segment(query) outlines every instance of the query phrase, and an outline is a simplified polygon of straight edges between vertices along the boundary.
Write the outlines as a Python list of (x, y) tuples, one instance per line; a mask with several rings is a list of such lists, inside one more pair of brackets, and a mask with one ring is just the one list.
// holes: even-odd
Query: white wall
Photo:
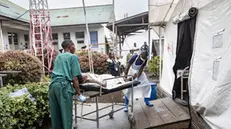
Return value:
[[(73, 26), (71, 27), (62, 27), (56, 28), (58, 27), (52, 27), (52, 33), (58, 33), (58, 46), (60, 50), (62, 48), (61, 45), (61, 44), (63, 41), (64, 40), (63, 33), (68, 32), (70, 32), (70, 36), (71, 40), (75, 43), (77, 49), (80, 49), (83, 45), (81, 46), (77, 44), (77, 41), (75, 37), (75, 32), (84, 32), (85, 34), (85, 43), (88, 43), (86, 31), (84, 26), (76, 27), (78, 26), (74, 27)], [(7, 45), (7, 49), (10, 49), (8, 38), (8, 32), (18, 33), (18, 41), (19, 45), (17, 48), (16, 46), (11, 49), (14, 49), (19, 48), (19, 49), (23, 47), (23, 45), (25, 45), (24, 35), (26, 34), (29, 35), (29, 31), (21, 30), (7, 27), (3, 26), (2, 29), (3, 37), (3, 41), (4, 45)], [(97, 31), (98, 33), (98, 43), (104, 43), (106, 42), (105, 39), (104, 27), (99, 25), (95, 26), (90, 26), (89, 29), (90, 33), (92, 31)], [(105, 44), (103, 45), (99, 45), (97, 50), (96, 48), (95, 51), (102, 52), (102, 53), (106, 53)]]
[[(84, 26), (76, 27), (78, 26), (74, 26), (69, 27), (52, 27), (52, 33), (58, 33), (58, 39), (59, 49), (63, 48), (61, 46), (62, 41), (63, 43), (64, 38), (63, 33), (67, 33), (66, 32), (70, 33), (70, 37), (71, 39), (75, 44), (77, 49), (79, 49), (83, 46), (81, 44), (81, 46), (77, 44), (77, 41), (75, 37), (75, 32), (84, 32), (85, 34), (85, 44), (88, 43), (87, 36), (86, 37), (87, 33), (86, 30)], [(98, 33), (98, 43), (105, 43), (105, 35), (103, 26), (95, 26), (91, 27), (93, 26), (89, 27), (89, 31), (91, 32), (92, 31), (97, 31)], [(106, 53), (105, 45), (99, 45), (97, 51), (100, 52)]]

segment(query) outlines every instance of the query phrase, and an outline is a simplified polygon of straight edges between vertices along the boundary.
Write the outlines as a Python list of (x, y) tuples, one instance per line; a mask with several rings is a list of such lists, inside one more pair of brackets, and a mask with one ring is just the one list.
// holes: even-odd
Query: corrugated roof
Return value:
[(28, 12), (25, 16), (24, 14), (21, 18), (20, 16), (26, 12), (27, 10), (7, 0), (0, 0), (0, 15), (3, 16), (14, 19), (17, 19), (22, 21), (29, 22), (29, 14)]
[[(81, 24), (85, 24), (85, 20), (83, 7), (74, 7), (76, 8), (72, 8), (54, 9), (50, 9), (51, 23), (52, 26), (72, 25)], [(111, 5), (99, 5), (97, 6), (90, 6), (86, 7), (87, 19), (87, 20), (89, 24), (96, 23), (105, 23), (112, 22), (113, 18), (113, 12), (112, 14), (113, 9), (113, 6)]]
[[(85, 24), (85, 20), (83, 7), (75, 7), (71, 8), (51, 9), (50, 8), (51, 26), (59, 26), (72, 25), (76, 25)], [(87, 20), (89, 24), (98, 23), (105, 23), (112, 22), (113, 18), (113, 7), (111, 3), (110, 5), (106, 5), (88, 6), (86, 7), (87, 19)], [(15, 19), (22, 21), (28, 22), (30, 21), (29, 12), (30, 11), (26, 12), (27, 10), (13, 3), (8, 0), (0, 0), (0, 15), (3, 16), (10, 18)]]

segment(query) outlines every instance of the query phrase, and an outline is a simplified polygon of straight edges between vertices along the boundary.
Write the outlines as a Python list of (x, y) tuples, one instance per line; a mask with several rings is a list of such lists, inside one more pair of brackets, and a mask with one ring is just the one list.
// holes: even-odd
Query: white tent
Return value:
[[(148, 31), (144, 31), (140, 33), (136, 33), (133, 35), (127, 36), (124, 41), (122, 48), (122, 52), (121, 55), (123, 56), (123, 60), (122, 64), (125, 65), (126, 65), (126, 61), (127, 61), (126, 57), (127, 57), (126, 55), (130, 53), (130, 50), (140, 48), (143, 44), (144, 46), (144, 42), (149, 42), (147, 41), (148, 37)], [(151, 35), (150, 38), (151, 41), (159, 38), (156, 33), (152, 30), (150, 32)], [(134, 48), (134, 43), (136, 43), (136, 48)]]
[[(167, 17), (164, 21), (167, 21), (167, 25), (164, 29), (165, 42), (164, 46), (163, 65), (162, 77), (160, 86), (171, 95), (174, 81), (173, 66), (175, 62), (176, 53), (175, 55), (177, 40), (177, 25), (173, 24), (172, 18), (187, 11), (192, 7), (196, 7), (198, 11), (194, 41), (193, 55), (191, 61), (189, 83), (191, 103), (211, 127), (215, 129), (227, 129), (231, 127), (231, 122), (228, 117), (231, 117), (231, 68), (229, 64), (231, 57), (230, 53), (231, 51), (231, 27), (229, 27), (231, 20), (231, 0), (183, 0), (177, 1), (173, 0), (172, 8), (171, 8)], [(154, 16), (151, 12), (159, 12), (158, 18), (153, 19), (150, 17), (150, 23), (157, 23), (163, 21), (160, 16), (167, 12), (161, 10), (170, 10), (166, 8), (156, 8), (162, 6), (157, 6), (153, 9), (151, 4), (150, 9), (150, 15)], [(166, 0), (165, 3), (160, 3), (169, 7), (170, 7), (172, 0)], [(154, 3), (158, 3), (159, 0), (150, 0), (149, 4)]]

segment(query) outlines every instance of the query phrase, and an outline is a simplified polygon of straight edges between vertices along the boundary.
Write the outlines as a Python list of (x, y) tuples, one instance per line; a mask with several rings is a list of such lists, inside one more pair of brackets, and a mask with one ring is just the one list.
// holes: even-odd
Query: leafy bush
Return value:
[[(49, 118), (48, 94), (48, 84), (41, 84), (31, 83), (33, 84), (19, 85), (12, 87), (14, 86), (9, 86), (2, 88), (0, 88), (0, 111), (1, 109), (0, 116), (0, 128), (3, 129), (25, 129), (30, 128), (30, 129), (38, 127), (42, 125), (44, 119)], [(22, 88), (27, 88), (31, 95), (35, 98), (35, 102), (31, 102), (28, 97), (27, 95), (22, 96), (18, 97), (9, 97), (8, 94)]]
[(22, 51), (8, 51), (0, 55), (0, 71), (21, 71), (21, 73), (17, 74), (9, 74), (5, 77), (3, 78), (4, 83), (6, 84), (10, 83), (11, 85), (16, 84), (24, 84), (30, 82), (39, 82), (41, 79), (43, 72), (42, 65), (41, 61), (37, 58), (29, 54)]
[(148, 70), (149, 72), (153, 72), (156, 77), (160, 76), (159, 75), (159, 66), (160, 64), (159, 59), (160, 61), (159, 56), (155, 56), (154, 59), (149, 61), (148, 64)]
[[(108, 73), (108, 69), (107, 62), (108, 56), (104, 54), (96, 52), (93, 52), (92, 55), (93, 60), (94, 72), (97, 74), (103, 74)], [(86, 51), (78, 51), (80, 52), (76, 52), (77, 57), (78, 56), (82, 72), (88, 72), (90, 71), (89, 64), (88, 52)]]

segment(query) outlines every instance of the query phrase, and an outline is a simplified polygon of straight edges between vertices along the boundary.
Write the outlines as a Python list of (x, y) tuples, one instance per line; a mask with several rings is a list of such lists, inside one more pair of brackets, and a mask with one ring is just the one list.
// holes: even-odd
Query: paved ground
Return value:
[[(110, 119), (109, 116), (103, 117), (105, 118), (100, 119), (100, 128), (98, 129), (130, 129), (130, 125), (127, 117), (127, 113), (123, 112), (123, 110), (120, 111), (114, 114), (114, 118)], [(96, 122), (92, 121), (78, 119), (78, 129), (96, 129), (97, 127), (97, 126)], [(94, 103), (90, 103), (90, 104), (85, 105), (83, 109), (83, 114), (87, 112), (89, 112), (94, 111), (96, 106), (95, 105)], [(109, 109), (102, 110), (99, 114), (100, 116), (110, 112), (111, 110), (111, 108), (107, 108)], [(81, 112), (81, 105), (78, 105), (77, 110), (78, 112), (76, 113), (80, 116), (81, 115), (80, 110)], [(106, 103), (100, 103), (99, 106), (100, 108), (106, 106), (110, 104)], [(94, 114), (87, 116), (87, 118), (91, 118), (92, 119), (96, 118), (95, 112)], [(121, 107), (122, 106), (115, 106), (114, 108), (115, 110)]]

